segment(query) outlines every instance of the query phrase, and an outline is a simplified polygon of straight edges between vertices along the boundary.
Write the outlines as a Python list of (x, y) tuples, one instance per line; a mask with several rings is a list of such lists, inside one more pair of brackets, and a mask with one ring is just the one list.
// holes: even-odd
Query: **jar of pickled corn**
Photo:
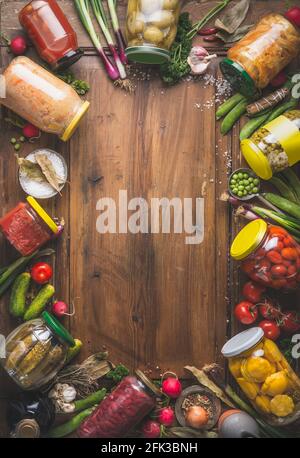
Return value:
[(250, 139), (246, 139), (241, 142), (241, 149), (242, 153), (249, 165), (257, 175), (266, 180), (272, 178), (273, 174), (281, 171), (297, 163), (300, 159), (300, 153), (299, 149), (300, 141), (300, 110), (294, 110), (288, 112), (272, 121), (256, 131)]
[(234, 89), (249, 97), (253, 96), (268, 85), (273, 78), (298, 55), (300, 48), (300, 32), (299, 28), (286, 18), (280, 14), (272, 13), (262, 18), (254, 28), (228, 51), (227, 58), (222, 61), (220, 65), (224, 77), (229, 80)]
[(238, 234), (232, 244), (231, 249), (231, 256), (235, 259), (241, 261), (241, 269), (253, 280), (265, 286), (279, 290), (296, 290), (300, 284), (300, 247), (291, 235), (284, 229), (280, 227), (267, 224), (263, 219), (257, 219), (246, 225)]
[(267, 420), (278, 425), (291, 423), (300, 417), (300, 380), (288, 362), (279, 349), (275, 342), (264, 337), (264, 333), (262, 329), (258, 327), (254, 327), (238, 334), (231, 339), (223, 346), (222, 351), (223, 356), (228, 358), (229, 369), (234, 378), (241, 389), (258, 412), (266, 417)]
[(126, 24), (126, 32), (128, 44), (126, 51), (129, 60), (146, 64), (161, 64), (171, 59), (169, 51), (175, 39), (177, 32), (177, 28), (180, 11), (180, 0), (129, 0)]

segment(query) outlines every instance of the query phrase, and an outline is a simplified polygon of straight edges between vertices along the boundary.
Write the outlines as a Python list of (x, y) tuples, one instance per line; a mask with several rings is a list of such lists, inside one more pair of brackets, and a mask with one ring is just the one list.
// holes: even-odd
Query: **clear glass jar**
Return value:
[(126, 25), (126, 32), (128, 43), (128, 47), (126, 53), (129, 59), (136, 62), (148, 64), (162, 64), (170, 59), (170, 55), (169, 51), (176, 37), (178, 21), (180, 13), (180, 0), (129, 0), (128, 7)]
[(297, 420), (300, 416), (300, 380), (288, 362), (279, 349), (275, 342), (264, 337), (263, 329), (256, 327), (247, 330), (235, 336), (226, 343), (222, 349), (222, 353), (228, 360), (229, 369), (239, 386), (256, 410), (261, 414), (271, 423), (279, 425), (289, 424)]
[(161, 392), (156, 387), (141, 371), (137, 370), (135, 376), (131, 376), (125, 377), (113, 391), (101, 403), (91, 416), (86, 419), (80, 427), (78, 431), (79, 438), (118, 438), (122, 437), (129, 432), (145, 417), (149, 414), (156, 404), (156, 397), (161, 396)]
[(300, 110), (293, 110), (282, 115), (256, 131), (250, 139), (246, 139), (241, 142), (241, 150), (247, 162), (257, 175), (266, 180), (272, 178), (273, 174), (281, 171), (297, 163), (300, 159), (299, 155), (300, 135)]
[(43, 312), (40, 318), (26, 322), (13, 331), (6, 339), (6, 359), (1, 361), (3, 366), (6, 371), (19, 386), (25, 390), (35, 390), (45, 385), (56, 376), (59, 371), (64, 365), (69, 347), (75, 344), (73, 338), (57, 319), (47, 312)]
[(24, 28), (35, 46), (41, 58), (47, 62), (54, 70), (61, 70), (67, 68), (79, 59), (83, 55), (83, 51), (78, 48), (77, 36), (69, 21), (60, 7), (56, 0), (33, 0), (23, 8), (19, 14), (19, 19), (20, 23)]
[(265, 221), (258, 219), (246, 225), (239, 233), (233, 242), (231, 249), (231, 256), (235, 259), (241, 261), (241, 269), (253, 280), (267, 287), (279, 290), (296, 290), (300, 284), (300, 247), (291, 235), (284, 229), (278, 226), (268, 225)]
[(55, 236), (59, 232), (59, 228), (55, 223), (37, 202), (30, 195), (25, 203), (21, 202), (13, 209), (0, 219), (0, 229), (3, 234), (15, 249), (23, 256), (27, 256), (32, 254)]
[(222, 61), (220, 65), (224, 75), (235, 89), (247, 96), (254, 96), (256, 92), (266, 87), (274, 77), (298, 55), (300, 47), (300, 33), (299, 29), (283, 16), (279, 14), (272, 13), (262, 18), (254, 28), (228, 51), (227, 58)]
[(6, 97), (1, 99), (1, 103), (8, 108), (43, 131), (58, 135), (63, 141), (67, 141), (72, 135), (89, 107), (89, 102), (83, 101), (72, 87), (28, 58), (23, 56), (14, 58), (3, 74), (5, 79), (6, 89)]

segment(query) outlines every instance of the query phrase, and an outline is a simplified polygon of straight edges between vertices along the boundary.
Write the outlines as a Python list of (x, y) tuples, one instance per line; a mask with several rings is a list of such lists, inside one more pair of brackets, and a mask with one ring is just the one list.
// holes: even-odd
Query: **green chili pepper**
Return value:
[(92, 414), (94, 410), (94, 408), (91, 408), (84, 410), (75, 416), (69, 421), (65, 423), (54, 428), (48, 432), (47, 437), (52, 438), (61, 438), (69, 435), (80, 427), (84, 420)]
[(103, 400), (106, 394), (106, 389), (102, 389), (98, 391), (97, 391), (84, 399), (79, 400), (74, 402), (75, 408), (75, 412), (79, 412), (85, 409), (89, 408), (98, 404)]

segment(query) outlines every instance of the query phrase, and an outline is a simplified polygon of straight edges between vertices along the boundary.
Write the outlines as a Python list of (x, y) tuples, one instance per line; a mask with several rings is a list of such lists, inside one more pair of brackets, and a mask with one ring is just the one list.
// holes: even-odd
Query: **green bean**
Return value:
[(79, 428), (79, 427), (87, 417), (88, 417), (93, 413), (94, 409), (95, 408), (91, 408), (84, 410), (75, 416), (70, 420), (67, 422), (52, 429), (48, 432), (47, 437), (52, 438), (61, 438), (67, 436)]
[(246, 100), (244, 96), (242, 94), (238, 93), (236, 93), (236, 94), (224, 102), (218, 109), (216, 113), (216, 119), (218, 120), (223, 117), (231, 111), (237, 104), (243, 100)]
[(247, 103), (248, 102), (244, 99), (237, 104), (226, 116), (223, 121), (221, 125), (221, 131), (222, 135), (226, 134), (231, 130), (233, 126), (240, 118), (246, 111)]
[(300, 205), (299, 205), (284, 198), (275, 194), (269, 193), (264, 193), (263, 196), (267, 201), (274, 205), (281, 210), (298, 219), (300, 219)]
[(278, 190), (283, 197), (295, 203), (297, 203), (297, 199), (294, 193), (292, 188), (289, 186), (282, 180), (278, 177), (273, 176), (270, 180), (269, 180), (274, 187)]
[(75, 406), (75, 412), (78, 412), (93, 406), (100, 403), (104, 398), (106, 394), (106, 389), (102, 389), (93, 393), (89, 396), (84, 399), (79, 400), (74, 402)]
[(240, 140), (243, 140), (249, 138), (259, 127), (265, 123), (269, 116), (269, 113), (261, 115), (261, 116), (250, 119), (243, 127), (240, 132)]
[(296, 107), (299, 101), (293, 98), (287, 102), (284, 103), (280, 105), (274, 110), (272, 111), (270, 115), (267, 119), (268, 122), (270, 122), (278, 117), (287, 111), (292, 109)]

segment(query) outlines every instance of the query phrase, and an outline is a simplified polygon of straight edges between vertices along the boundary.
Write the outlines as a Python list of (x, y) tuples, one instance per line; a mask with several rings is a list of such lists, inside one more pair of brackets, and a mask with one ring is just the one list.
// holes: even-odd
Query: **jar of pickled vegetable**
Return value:
[(0, 219), (0, 230), (13, 247), (23, 256), (28, 256), (32, 254), (59, 233), (59, 228), (53, 220), (37, 202), (33, 197), (29, 196), (25, 203), (21, 202), (13, 209)]
[(274, 342), (264, 337), (264, 333), (262, 329), (258, 327), (254, 327), (238, 334), (228, 341), (221, 350), (224, 357), (228, 358), (229, 369), (241, 389), (258, 412), (266, 417), (269, 422), (279, 425), (291, 423), (300, 417), (300, 381), (288, 362)]
[(141, 371), (137, 370), (135, 376), (129, 376), (124, 378), (119, 384), (88, 418), (83, 422), (78, 431), (79, 438), (118, 438), (123, 437), (128, 433), (145, 417), (152, 411), (156, 404), (156, 398), (161, 396), (161, 392)]
[(252, 97), (258, 92), (267, 86), (274, 77), (298, 55), (300, 48), (300, 29), (289, 20), (280, 14), (272, 13), (262, 18), (254, 28), (243, 38), (228, 51), (227, 58), (222, 61), (220, 65), (223, 74), (229, 81), (234, 89), (248, 97)]
[(294, 110), (288, 112), (272, 121), (256, 131), (250, 139), (246, 139), (241, 142), (241, 151), (247, 162), (257, 175), (266, 180), (272, 178), (273, 174), (281, 171), (297, 163), (300, 159), (299, 144), (300, 146), (300, 110)]
[(69, 348), (75, 345), (74, 339), (55, 317), (47, 312), (43, 312), (40, 318), (26, 322), (13, 331), (6, 339), (6, 355), (5, 359), (1, 361), (5, 370), (20, 387), (26, 390), (35, 390), (45, 385), (56, 376), (58, 372), (63, 366), (66, 360), (67, 353)]
[(139, 63), (152, 64), (161, 64), (171, 59), (169, 51), (175, 39), (177, 32), (177, 28), (180, 11), (180, 0), (129, 0), (126, 24), (126, 32), (128, 43), (128, 47), (126, 51), (128, 59)]
[(87, 111), (89, 107), (89, 102), (83, 101), (72, 87), (28, 58), (23, 56), (14, 58), (3, 74), (6, 86), (6, 97), (0, 100), (2, 104), (43, 131), (57, 135), (64, 141), (69, 140), (78, 126), (80, 121)]
[(241, 269), (253, 280), (265, 286), (279, 290), (295, 290), (299, 287), (300, 281), (300, 247), (291, 235), (284, 229), (277, 226), (269, 225), (261, 219), (257, 219), (246, 225), (239, 233), (236, 237), (231, 247), (231, 256), (235, 259), (241, 261)]
[(62, 70), (68, 67), (77, 61), (83, 55), (83, 51), (78, 48), (77, 36), (69, 21), (60, 7), (56, 0), (33, 0), (23, 8), (19, 14), (19, 21), (26, 31), (37, 50), (41, 58), (47, 62), (54, 70)]

